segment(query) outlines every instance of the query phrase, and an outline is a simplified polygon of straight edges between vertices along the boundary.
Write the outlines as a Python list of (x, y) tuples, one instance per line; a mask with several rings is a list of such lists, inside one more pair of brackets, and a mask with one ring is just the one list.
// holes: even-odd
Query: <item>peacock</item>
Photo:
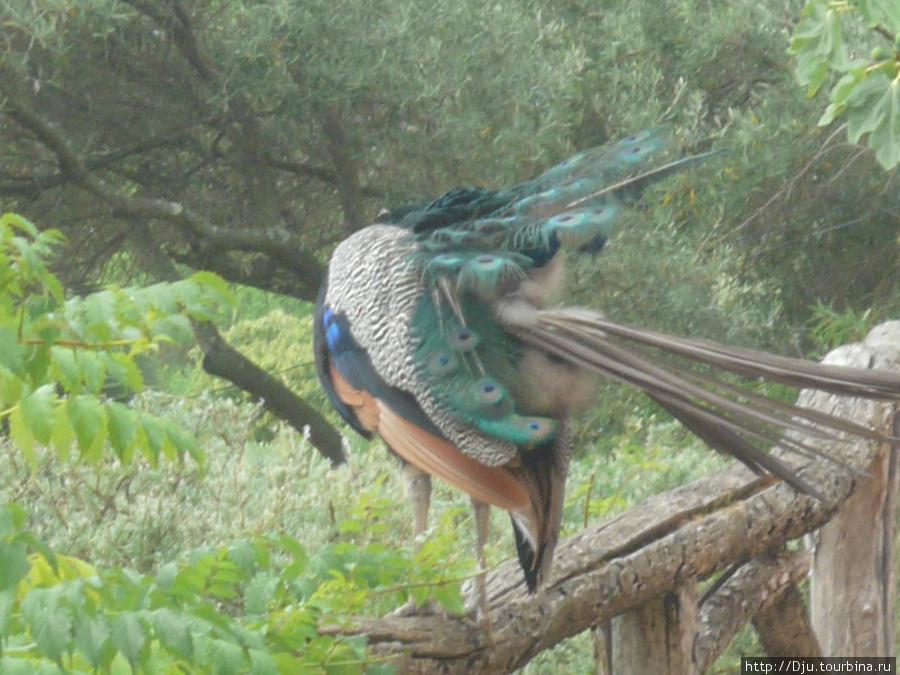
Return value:
[[(762, 377), (789, 385), (865, 397), (900, 400), (900, 378), (890, 373), (834, 367), (626, 326), (609, 320), (596, 311), (560, 305), (565, 289), (564, 251), (598, 255), (617, 221), (648, 185), (708, 159), (716, 152), (677, 158), (670, 128), (656, 127), (611, 144), (581, 152), (535, 178), (507, 189), (457, 188), (431, 201), (392, 211), (336, 246), (318, 298), (314, 321), (314, 349), (318, 376), (331, 404), (351, 427), (368, 439), (376, 433), (401, 460), (415, 509), (414, 529), (417, 536), (425, 531), (432, 475), (469, 494), (475, 505), (479, 563), (487, 531), (488, 506), (500, 507), (510, 514), (517, 554), (528, 589), (533, 592), (548, 576), (559, 534), (566, 479), (573, 450), (570, 417), (589, 403), (598, 374), (639, 388), (715, 450), (732, 455), (757, 472), (770, 472), (806, 494), (820, 494), (790, 464), (766, 451), (787, 429), (829, 439), (844, 432), (872, 439), (880, 435), (865, 426), (770, 399), (690, 366), (701, 364), (751, 378)], [(793, 433), (781, 445), (805, 456), (816, 452)]]

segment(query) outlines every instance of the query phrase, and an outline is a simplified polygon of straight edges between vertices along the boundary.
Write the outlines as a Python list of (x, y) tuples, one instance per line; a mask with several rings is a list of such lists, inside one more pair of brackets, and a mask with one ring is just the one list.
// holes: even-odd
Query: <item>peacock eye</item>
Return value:
[(568, 222), (574, 220), (574, 216), (570, 214), (566, 214), (568, 215), (563, 215), (558, 218), (558, 222), (563, 222), (561, 223)]
[(465, 353), (476, 349), (480, 341), (478, 334), (468, 328), (464, 327), (456, 330), (450, 334), (449, 339), (450, 347), (456, 351)]
[(594, 210), (594, 212), (596, 215), (600, 215), (604, 214), (606, 209), (603, 207), (599, 207)]
[(535, 431), (539, 431), (541, 429), (541, 425), (540, 422), (535, 421), (531, 421), (528, 425), (529, 430)]
[(636, 147), (630, 149), (629, 152), (630, 154), (635, 155), (642, 153), (645, 149), (641, 146), (634, 146)]
[(503, 398), (503, 390), (498, 384), (490, 380), (484, 380), (478, 385), (479, 397), (485, 403), (493, 405), (499, 403)]
[(493, 263), (497, 259), (493, 256), (489, 255), (485, 255), (477, 257), (476, 262), (480, 264), (485, 265)]
[(441, 376), (446, 375), (455, 371), (458, 365), (458, 361), (454, 355), (444, 352), (439, 352), (430, 358), (430, 370), (435, 374)]

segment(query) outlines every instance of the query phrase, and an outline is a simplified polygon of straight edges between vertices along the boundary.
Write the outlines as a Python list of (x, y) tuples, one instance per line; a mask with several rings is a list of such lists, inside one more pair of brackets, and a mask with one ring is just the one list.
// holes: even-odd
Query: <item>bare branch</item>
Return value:
[[(88, 172), (108, 168), (126, 158), (166, 147), (178, 147), (191, 136), (188, 132), (182, 131), (147, 139), (118, 150), (85, 158), (82, 162), (84, 169)], [(77, 177), (61, 171), (39, 175), (17, 176), (0, 172), (0, 177), (4, 177), (0, 182), (0, 195), (9, 197), (18, 196), (35, 197), (44, 191), (74, 182)]]
[(753, 620), (753, 624), (757, 631), (761, 645), (768, 655), (775, 656), (789, 654), (793, 656), (812, 657), (824, 655), (810, 621), (809, 612), (796, 585), (789, 585), (776, 597), (774, 602), (762, 608)]
[[(760, 624), (764, 626), (769, 615), (759, 613), (777, 602), (786, 593), (805, 578), (809, 570), (811, 557), (808, 551), (782, 552), (775, 554), (766, 552), (740, 567), (716, 586), (715, 591), (702, 600), (700, 606), (700, 627), (693, 649), (694, 660), (700, 672), (705, 672), (746, 622), (756, 616), (761, 616)], [(773, 631), (788, 632), (794, 627), (785, 620), (780, 620), (773, 627)], [(800, 654), (794, 651), (784, 652), (769, 652), (774, 655)], [(795, 634), (800, 635), (803, 631), (797, 630)]]
[[(257, 400), (261, 400), (264, 408), (289, 424), (302, 434), (309, 433), (310, 441), (334, 466), (345, 461), (341, 436), (321, 414), (272, 375), (266, 372), (227, 343), (213, 323), (192, 321), (193, 330), (204, 355), (203, 368), (211, 374), (228, 380)], [(145, 259), (147, 267), (163, 280), (172, 281), (182, 278), (168, 257), (164, 255), (146, 225), (137, 219), (132, 219), (140, 245), (134, 252)]]
[(71, 182), (94, 195), (121, 215), (163, 220), (177, 225), (198, 239), (205, 251), (236, 250), (264, 253), (272, 257), (293, 273), (302, 286), (302, 297), (313, 300), (324, 276), (324, 265), (314, 256), (308, 253), (299, 237), (280, 226), (272, 225), (242, 229), (223, 228), (210, 223), (178, 202), (132, 195), (117, 189), (90, 172), (60, 132), (40, 116), (18, 96), (18, 86), (9, 68), (0, 66), (0, 91), (6, 98), (7, 114), (37, 137), (56, 156), (62, 173), (70, 177)]
[(319, 115), (324, 132), (328, 149), (336, 172), (338, 190), (344, 214), (344, 232), (349, 235), (367, 225), (362, 204), (358, 172), (349, 152), (347, 139), (338, 111), (332, 107), (320, 106)]
[[(273, 168), (287, 172), (317, 179), (325, 183), (336, 186), (338, 183), (338, 177), (332, 172), (324, 168), (311, 165), (303, 162), (299, 162), (277, 159), (269, 156), (266, 161)], [(366, 196), (383, 199), (387, 196), (385, 192), (376, 188), (369, 186), (359, 186), (360, 193)]]

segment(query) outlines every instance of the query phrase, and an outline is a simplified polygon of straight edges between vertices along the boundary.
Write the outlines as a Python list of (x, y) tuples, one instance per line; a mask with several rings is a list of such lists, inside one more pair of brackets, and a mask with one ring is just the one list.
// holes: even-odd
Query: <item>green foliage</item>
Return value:
[[(125, 673), (132, 672), (286, 673), (391, 673), (390, 663), (371, 662), (365, 654), (365, 639), (320, 632), (321, 625), (343, 625), (353, 613), (390, 611), (411, 595), (420, 602), (432, 597), (454, 611), (463, 611), (459, 581), (473, 565), (452, 552), (457, 548), (453, 526), (424, 541), (416, 554), (384, 544), (397, 530), (385, 524), (393, 518), (395, 499), (383, 496), (383, 478), (356, 492), (346, 515), (337, 525), (338, 541), (320, 540), (315, 553), (283, 531), (231, 539), (231, 543), (189, 548), (182, 539), (167, 562), (157, 557), (148, 565), (154, 572), (140, 574), (129, 565), (138, 561), (124, 549), (126, 566), (93, 562), (56, 550), (29, 529), (27, 521), (41, 524), (51, 538), (69, 537), (83, 525), (82, 554), (95, 554), (97, 524), (121, 508), (127, 519), (139, 512), (138, 502), (156, 497), (152, 512), (171, 502), (172, 520), (209, 532), (208, 523), (193, 524), (163, 478), (168, 473), (199, 490), (207, 470), (196, 437), (175, 420), (152, 413), (146, 404), (132, 407), (102, 396), (108, 377), (135, 393), (144, 385), (133, 357), (189, 337), (191, 320), (211, 320), (230, 295), (218, 278), (199, 274), (184, 282), (133, 289), (112, 288), (80, 298), (65, 299), (57, 279), (46, 269), (46, 258), (60, 238), (55, 232), (40, 233), (24, 219), (9, 214), (0, 220), (0, 323), (7, 346), (0, 367), (0, 394), (10, 425), (10, 441), (3, 445), (0, 497), (27, 496), (27, 509), (12, 502), (0, 507), (0, 671), (5, 672)], [(247, 509), (271, 520), (273, 489), (242, 494), (238, 504), (220, 495), (221, 517), (241, 522)], [(235, 427), (194, 409), (183, 416), (215, 425), (216, 433), (225, 434)], [(101, 547), (118, 550), (125, 542), (121, 532)], [(248, 531), (261, 534), (274, 529), (264, 523), (247, 524)], [(66, 467), (70, 445), (80, 449), (76, 465)], [(194, 461), (158, 463), (160, 454), (173, 461), (188, 453)], [(234, 456), (222, 455), (214, 466), (234, 465)], [(69, 497), (75, 507), (61, 513), (58, 505)], [(24, 466), (11, 444), (24, 451)], [(260, 508), (248, 503), (249, 494), (261, 502)], [(313, 456), (308, 448), (289, 456)], [(108, 443), (116, 451), (113, 457), (103, 452)], [(294, 529), (310, 527), (306, 517)], [(67, 491), (86, 487), (77, 497)], [(45, 501), (51, 515), (39, 511)], [(242, 479), (233, 474), (230, 487)]]
[(829, 105), (819, 121), (820, 126), (825, 126), (841, 115), (846, 115), (849, 141), (854, 144), (864, 135), (868, 134), (868, 143), (885, 169), (890, 169), (900, 163), (900, 46), (894, 37), (889, 47), (875, 46), (867, 58), (851, 56), (854, 45), (848, 43), (842, 18), (855, 13), (870, 27), (878, 29), (881, 34), (900, 35), (900, 10), (893, 0), (875, 0), (843, 1), (813, 0), (804, 7), (802, 20), (793, 32), (790, 49), (797, 57), (797, 75), (800, 83), (806, 85), (808, 96), (814, 96), (832, 71), (843, 75), (831, 89)]
[(3, 347), (0, 359), (0, 417), (7, 421), (10, 435), (33, 466), (35, 462), (35, 443), (53, 446), (59, 459), (66, 459), (73, 441), (83, 459), (96, 464), (108, 443), (122, 462), (127, 464), (137, 451), (153, 464), (163, 455), (171, 461), (186, 453), (199, 457), (201, 452), (193, 438), (168, 421), (130, 409), (116, 401), (99, 397), (110, 380), (125, 391), (136, 392), (143, 388), (143, 378), (134, 358), (168, 343), (182, 342), (191, 338), (190, 319), (208, 320), (217, 316), (217, 307), (229, 298), (227, 288), (211, 274), (200, 274), (178, 283), (126, 289), (112, 288), (85, 296), (66, 299), (60, 283), (47, 267), (46, 260), (63, 240), (57, 231), (40, 232), (28, 221), (11, 213), (0, 217), (0, 339)]
[[(27, 512), (14, 505), (0, 510), (0, 569), (10, 570), (0, 596), (8, 620), (0, 623), (0, 654), (4, 668), (24, 661), (30, 667), (62, 657), (64, 672), (128, 672), (135, 663), (146, 672), (166, 672), (177, 665), (195, 672), (362, 672), (390, 672), (387, 664), (370, 663), (364, 653), (364, 640), (318, 633), (321, 626), (340, 626), (354, 614), (384, 613), (402, 604), (409, 594), (421, 601), (432, 597), (454, 611), (462, 611), (459, 578), (472, 569), (472, 560), (459, 557), (454, 511), (447, 511), (434, 536), (427, 537), (418, 553), (386, 544), (396, 541), (398, 494), (388, 494), (383, 476), (366, 486), (369, 476), (339, 478), (348, 495), (329, 509), (320, 509), (323, 500), (340, 498), (340, 489), (317, 489), (332, 469), (308, 448), (291, 447), (285, 456), (274, 455), (269, 447), (239, 473), (220, 475), (229, 465), (245, 463), (225, 447), (209, 457), (212, 464), (205, 480), (192, 479), (182, 468), (171, 464), (169, 477), (154, 470), (146, 482), (131, 481), (131, 500), (149, 500), (149, 513), (172, 508), (197, 543), (210, 536), (231, 537), (230, 543), (188, 548), (185, 541), (175, 543), (181, 562), (164, 562), (151, 574), (141, 574), (111, 564), (92, 565), (68, 555), (52, 554), (40, 538), (23, 529)], [(46, 533), (57, 538), (71, 535), (85, 508), (70, 485), (76, 477), (49, 463), (40, 468), (50, 476), (47, 494), (31, 493), (31, 502), (68, 503), (66, 520)], [(101, 480), (93, 483), (109, 510), (126, 509), (115, 488)], [(121, 472), (103, 465), (92, 472), (121, 483)], [(268, 487), (241, 478), (277, 471)], [(314, 515), (327, 517), (329, 511), (340, 519), (324, 529), (316, 525)], [(115, 530), (108, 513), (94, 513), (94, 524)], [(295, 521), (272, 523), (273, 509)], [(283, 533), (288, 528), (303, 532), (303, 542)], [(97, 540), (94, 547), (108, 550), (117, 544)], [(17, 472), (6, 472), (13, 484), (22, 481)], [(30, 519), (46, 527), (46, 519), (39, 514)], [(180, 487), (173, 494), (172, 479), (178, 475)], [(140, 515), (136, 510), (123, 514), (133, 521)]]
[[(409, 570), (422, 570), (412, 561), (375, 543), (355, 546), (346, 542), (322, 547), (313, 554), (291, 537), (245, 539), (213, 550), (196, 552), (189, 561), (164, 565), (156, 575), (139, 575), (122, 568), (99, 569), (76, 558), (53, 554), (22, 527), (23, 516), (21, 508), (10, 505), (0, 508), (0, 560), (4, 572), (0, 595), (0, 666), (4, 673), (29, 672), (55, 664), (66, 673), (192, 672), (227, 673), (362, 673), (392, 673), (388, 665), (367, 660), (364, 639), (319, 634), (320, 625), (339, 625), (348, 613), (362, 611), (372, 599), (387, 594), (405, 598), (405, 589), (434, 584), (432, 576), (410, 577)], [(375, 523), (386, 507), (363, 497), (364, 519), (356, 522), (363, 528)], [(446, 596), (458, 605), (458, 593)]]
[(819, 302), (814, 307), (811, 322), (810, 335), (821, 355), (841, 345), (861, 341), (871, 331), (877, 319), (877, 313), (872, 307), (859, 314), (852, 308), (847, 308), (842, 312), (837, 311), (830, 305)]

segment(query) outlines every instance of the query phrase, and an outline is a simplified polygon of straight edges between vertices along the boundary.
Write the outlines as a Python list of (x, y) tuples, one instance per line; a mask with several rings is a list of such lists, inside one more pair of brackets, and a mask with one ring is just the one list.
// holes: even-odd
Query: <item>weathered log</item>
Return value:
[(761, 646), (768, 655), (775, 656), (811, 657), (823, 655), (810, 620), (807, 609), (797, 585), (790, 585), (772, 604), (764, 608), (753, 620), (753, 624), (757, 631)]

